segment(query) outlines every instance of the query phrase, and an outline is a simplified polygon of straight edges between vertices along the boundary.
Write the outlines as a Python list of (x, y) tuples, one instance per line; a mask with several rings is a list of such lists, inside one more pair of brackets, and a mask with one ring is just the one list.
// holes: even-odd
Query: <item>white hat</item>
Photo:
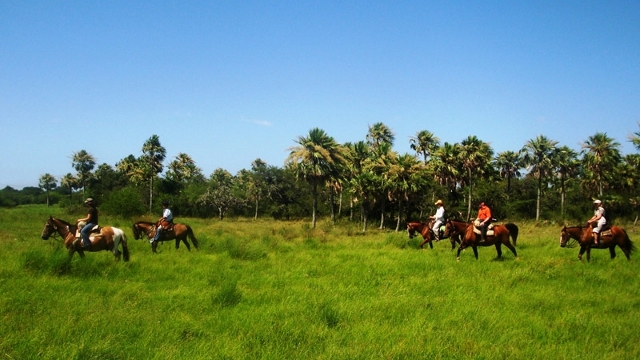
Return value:
[(595, 199), (594, 204), (601, 204), (601, 200), (596, 200)]

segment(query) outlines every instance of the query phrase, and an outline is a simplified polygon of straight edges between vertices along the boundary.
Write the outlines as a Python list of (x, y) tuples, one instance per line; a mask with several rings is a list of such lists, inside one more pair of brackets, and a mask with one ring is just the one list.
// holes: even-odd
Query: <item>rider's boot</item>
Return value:
[(482, 243), (486, 241), (486, 229), (484, 226), (481, 230), (481, 240), (478, 242)]
[(594, 233), (594, 242), (597, 247), (599, 244), (599, 233), (594, 232), (593, 235)]

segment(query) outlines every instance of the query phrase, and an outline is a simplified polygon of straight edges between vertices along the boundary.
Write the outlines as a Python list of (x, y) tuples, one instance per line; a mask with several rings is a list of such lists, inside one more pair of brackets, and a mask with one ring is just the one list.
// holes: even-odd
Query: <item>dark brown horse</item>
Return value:
[[(407, 229), (409, 238), (412, 238), (419, 234), (423, 237), (423, 240), (419, 246), (422, 249), (424, 245), (428, 243), (431, 249), (433, 249), (433, 245), (432, 241), (435, 237), (432, 229), (434, 221), (433, 219), (429, 223), (419, 222), (407, 222)], [(456, 248), (456, 243), (460, 244), (460, 236), (450, 236), (446, 234), (443, 234), (440, 239), (441, 240), (449, 238), (452, 246), (452, 250)]]
[[(93, 252), (105, 250), (111, 251), (118, 261), (122, 254), (124, 261), (129, 261), (129, 253), (125, 233), (120, 229), (109, 226), (102, 227), (99, 234), (93, 233), (90, 236), (91, 247), (88, 249), (82, 246), (82, 241), (75, 241), (76, 237), (77, 225), (73, 225), (63, 220), (51, 216), (46, 222), (41, 235), (42, 240), (48, 240), (50, 236), (57, 233), (63, 238), (65, 246), (68, 250), (70, 257), (76, 250), (83, 259), (84, 257), (84, 252), (87, 251)], [(122, 252), (117, 248), (122, 244)]]
[(592, 248), (601, 249), (609, 248), (611, 259), (616, 258), (615, 247), (616, 245), (620, 247), (629, 261), (630, 255), (635, 250), (635, 246), (628, 236), (625, 230), (617, 226), (612, 226), (608, 229), (604, 229), (600, 233), (599, 243), (596, 245), (594, 241), (593, 230), (594, 223), (584, 227), (563, 227), (561, 234), (561, 247), (566, 246), (568, 240), (571, 238), (575, 239), (576, 233), (581, 229), (582, 231), (579, 238), (577, 239), (580, 245), (580, 251), (577, 257), (582, 261), (582, 256), (586, 250), (587, 256), (587, 261), (590, 261), (590, 252)]
[[(161, 234), (159, 240), (152, 243), (152, 249), (154, 253), (156, 253), (157, 243), (161, 241), (166, 241), (175, 239), (175, 246), (177, 250), (181, 241), (184, 243), (188, 250), (191, 251), (190, 243), (187, 241), (187, 237), (191, 240), (195, 248), (197, 249), (199, 245), (197, 239), (196, 239), (190, 226), (182, 223), (176, 223), (171, 230), (164, 230)], [(141, 239), (143, 234), (150, 240), (154, 238), (156, 233), (157, 224), (151, 222), (141, 221), (133, 224), (133, 233), (136, 240)]]
[[(492, 229), (493, 233), (489, 231), (484, 242), (480, 243), (481, 235), (474, 232), (474, 227), (472, 223), (453, 220), (447, 222), (445, 233), (452, 235), (457, 233), (462, 235), (462, 241), (457, 253), (457, 260), (460, 260), (460, 255), (461, 251), (468, 247), (472, 248), (476, 259), (478, 259), (477, 247), (495, 245), (498, 259), (502, 257), (502, 251), (501, 246), (504, 245), (511, 250), (515, 257), (518, 258), (515, 246), (518, 234), (518, 228), (515, 224), (511, 223), (503, 225), (494, 225)], [(513, 239), (513, 246), (511, 243), (510, 238)]]

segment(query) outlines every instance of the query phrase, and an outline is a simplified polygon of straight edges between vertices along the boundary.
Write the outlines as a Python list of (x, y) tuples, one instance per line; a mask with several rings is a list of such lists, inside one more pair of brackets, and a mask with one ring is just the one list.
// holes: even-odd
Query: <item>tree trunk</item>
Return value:
[(334, 200), (335, 196), (334, 195), (334, 191), (333, 187), (330, 187), (330, 204), (331, 218), (332, 224), (336, 225), (335, 224), (336, 217), (335, 215), (335, 211)]
[(387, 197), (383, 196), (381, 204), (381, 216), (379, 229), (381, 230), (384, 229), (385, 210), (386, 204), (386, 198)]
[(254, 220), (257, 219), (258, 215), (259, 201), (259, 199), (256, 195), (255, 206)]
[(471, 217), (471, 213), (472, 193), (472, 184), (471, 173), (471, 169), (468, 170), (469, 182), (468, 202), (467, 220), (465, 221), (469, 222)]
[(536, 206), (536, 222), (538, 222), (540, 217), (541, 194), (542, 180), (541, 174), (538, 179), (537, 199)]
[(316, 223), (317, 202), (317, 185), (314, 183), (312, 186), (312, 194), (313, 198), (312, 211), (312, 228), (315, 229)]
[(152, 212), (153, 194), (153, 176), (151, 176), (150, 181), (150, 192), (149, 205), (150, 215)]

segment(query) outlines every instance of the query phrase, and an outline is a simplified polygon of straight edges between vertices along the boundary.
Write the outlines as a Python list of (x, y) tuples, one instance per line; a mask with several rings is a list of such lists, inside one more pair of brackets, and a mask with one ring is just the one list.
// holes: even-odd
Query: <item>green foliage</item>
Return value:
[(132, 187), (127, 187), (116, 192), (112, 192), (104, 201), (100, 206), (100, 210), (115, 216), (127, 218), (138, 216), (147, 212), (146, 206), (142, 203), (140, 191), (136, 188)]

